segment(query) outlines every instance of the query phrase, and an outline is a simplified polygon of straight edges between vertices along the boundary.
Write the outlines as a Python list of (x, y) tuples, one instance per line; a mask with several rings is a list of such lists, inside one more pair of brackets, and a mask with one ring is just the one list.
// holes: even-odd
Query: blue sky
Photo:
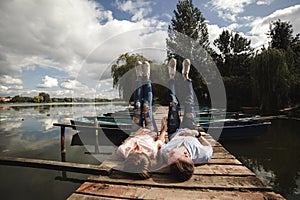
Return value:
[[(110, 66), (120, 54), (127, 52), (141, 53), (151, 59), (161, 62), (165, 59), (165, 55), (161, 53), (165, 46), (166, 31), (176, 7), (177, 0), (131, 0), (127, 1), (119, 0), (108, 1), (104, 0), (74, 0), (70, 1), (50, 0), (31, 1), (27, 2), (18, 0), (14, 1), (0, 1), (0, 22), (1, 26), (0, 35), (0, 96), (36, 96), (40, 92), (47, 92), (53, 97), (89, 97), (112, 98), (118, 96), (118, 92), (112, 88), (112, 80), (110, 76)], [(269, 29), (269, 23), (278, 19), (289, 22), (293, 25), (294, 33), (300, 33), (300, 5), (299, 0), (236, 0), (226, 1), (222, 0), (200, 1), (193, 0), (194, 5), (200, 9), (207, 22), (211, 42), (216, 39), (223, 29), (239, 33), (251, 40), (252, 47), (257, 48), (268, 45), (268, 39), (266, 33)], [(152, 31), (145, 32), (150, 26)]]

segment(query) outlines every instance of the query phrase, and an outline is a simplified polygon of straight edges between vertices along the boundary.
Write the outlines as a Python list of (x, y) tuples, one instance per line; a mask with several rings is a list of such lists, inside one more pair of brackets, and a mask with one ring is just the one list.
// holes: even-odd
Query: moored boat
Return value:
[(207, 132), (212, 135), (215, 139), (236, 139), (252, 137), (260, 136), (267, 133), (268, 129), (271, 124), (272, 123), (268, 121), (252, 120), (237, 120), (235, 121), (215, 122), (205, 123), (201, 123), (201, 127)]

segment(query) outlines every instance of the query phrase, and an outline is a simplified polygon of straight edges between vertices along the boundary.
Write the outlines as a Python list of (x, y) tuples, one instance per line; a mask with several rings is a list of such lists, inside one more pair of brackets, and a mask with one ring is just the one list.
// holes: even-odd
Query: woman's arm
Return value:
[(158, 142), (159, 140), (157, 148), (160, 149), (162, 145), (165, 141), (165, 139), (167, 131), (167, 117), (164, 117), (162, 120), (161, 125), (161, 129), (160, 134), (157, 139)]

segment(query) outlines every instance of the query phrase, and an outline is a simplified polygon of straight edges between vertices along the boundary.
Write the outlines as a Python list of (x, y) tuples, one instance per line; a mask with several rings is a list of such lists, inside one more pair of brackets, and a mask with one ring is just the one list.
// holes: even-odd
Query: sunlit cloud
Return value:
[(37, 85), (37, 87), (42, 88), (50, 88), (58, 86), (58, 80), (49, 76), (46, 75), (42, 80), (42, 83)]

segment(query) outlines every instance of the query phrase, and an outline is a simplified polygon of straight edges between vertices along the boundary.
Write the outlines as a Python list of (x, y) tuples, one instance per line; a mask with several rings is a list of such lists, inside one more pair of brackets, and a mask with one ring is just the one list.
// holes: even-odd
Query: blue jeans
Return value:
[(134, 116), (133, 122), (134, 120), (132, 131), (138, 130), (141, 126), (142, 128), (145, 121), (145, 127), (150, 129), (156, 132), (158, 131), (153, 115), (152, 104), (152, 100), (153, 98), (151, 81), (149, 80), (145, 80), (139, 79), (136, 81), (137, 87), (136, 91), (135, 89), (134, 98), (134, 113), (133, 118)]
[(193, 88), (191, 80), (185, 80), (183, 83), (183, 88), (180, 88), (185, 92), (184, 107), (184, 114), (182, 122), (180, 122), (179, 113), (179, 105), (178, 100), (176, 96), (175, 84), (175, 80), (171, 79), (169, 81), (169, 93), (168, 91), (169, 96), (168, 98), (169, 102), (168, 123), (168, 133), (169, 139), (172, 134), (175, 133), (178, 128), (188, 128), (193, 130), (197, 130), (197, 124), (194, 118), (194, 95)]

